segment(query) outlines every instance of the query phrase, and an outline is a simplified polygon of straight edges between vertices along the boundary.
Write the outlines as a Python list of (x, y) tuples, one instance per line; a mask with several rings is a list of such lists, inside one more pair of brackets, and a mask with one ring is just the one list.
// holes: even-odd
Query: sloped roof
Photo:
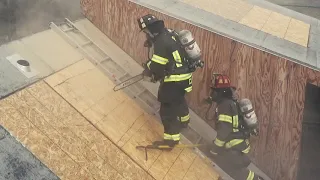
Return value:
[[(0, 47), (3, 54), (0, 62), (6, 64), (6, 69), (0, 69), (1, 74), (11, 73), (11, 77), (22, 78), (22, 80), (9, 84), (10, 79), (5, 78), (2, 85), (6, 90), (0, 89), (1, 94), (0, 107), (0, 123), (19, 141), (61, 179), (163, 179), (172, 179), (178, 177), (182, 179), (217, 179), (218, 175), (211, 165), (191, 149), (175, 149), (171, 152), (148, 151), (149, 160), (145, 161), (144, 151), (135, 149), (136, 145), (147, 145), (153, 141), (162, 139), (162, 125), (157, 121), (156, 117), (145, 112), (136, 102), (123, 92), (113, 92), (112, 88), (115, 84), (74, 48), (52, 31), (48, 30)], [(35, 77), (29, 79), (11, 65), (6, 57), (13, 54), (18, 54), (29, 61), (34, 68), (39, 72)]]
[(149, 151), (149, 158), (146, 162), (144, 151), (135, 149), (135, 145), (147, 145), (153, 141), (162, 139), (162, 126), (154, 117), (144, 112), (132, 99), (122, 92), (114, 92), (112, 89), (114, 85), (104, 74), (87, 60), (82, 60), (52, 75), (47, 78), (0, 101), (0, 111), (6, 117), (1, 119), (1, 124), (6, 128), (38, 158), (62, 179), (164, 179), (174, 179), (178, 178), (187, 180), (200, 179), (217, 179), (218, 175), (211, 165), (190, 149), (183, 149), (175, 148), (172, 152)]

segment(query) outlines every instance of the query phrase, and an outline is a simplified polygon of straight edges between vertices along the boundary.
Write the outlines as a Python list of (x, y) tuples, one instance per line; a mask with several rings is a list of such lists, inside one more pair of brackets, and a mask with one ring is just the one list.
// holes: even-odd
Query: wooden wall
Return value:
[(202, 51), (205, 62), (205, 68), (196, 72), (193, 79), (194, 88), (192, 92), (188, 97), (188, 101), (191, 108), (204, 119), (205, 112), (208, 106), (203, 103), (203, 99), (208, 96), (211, 74), (213, 72), (217, 72), (229, 75), (233, 84), (238, 88), (239, 97), (249, 97), (253, 102), (260, 121), (260, 135), (257, 140), (253, 140), (253, 150), (250, 156), (257, 166), (265, 172), (272, 178), (276, 180), (287, 180), (296, 179), (297, 168), (300, 148), (301, 121), (303, 117), (304, 99), (304, 92), (306, 81), (320, 86), (320, 73), (306, 68), (286, 60), (226, 38), (192, 25), (140, 6), (125, 0), (81, 0), (81, 4), (84, 15), (120, 47), (139, 63), (146, 61), (147, 57), (147, 49), (142, 46), (145, 39), (143, 34), (139, 33), (139, 29), (136, 23), (137, 18), (148, 13), (152, 13), (165, 21), (166, 25), (171, 28), (178, 29), (189, 29), (195, 37)]

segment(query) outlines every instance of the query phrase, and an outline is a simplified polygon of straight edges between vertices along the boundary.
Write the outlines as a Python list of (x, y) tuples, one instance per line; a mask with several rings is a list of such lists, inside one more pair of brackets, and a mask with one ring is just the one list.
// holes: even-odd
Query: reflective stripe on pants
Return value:
[(219, 147), (223, 147), (225, 143), (225, 141), (219, 140), (217, 137), (214, 141), (214, 145), (215, 144)]
[(249, 174), (248, 175), (247, 180), (253, 180), (255, 175), (253, 171), (249, 170)]
[(181, 117), (179, 117), (181, 122), (186, 122), (190, 120), (190, 115), (188, 113), (188, 115)]
[(167, 140), (180, 141), (180, 132), (179, 134), (175, 134), (169, 135), (171, 134), (164, 133), (164, 140)]
[(237, 145), (243, 142), (245, 140), (241, 139), (234, 139), (226, 143), (225, 147), (228, 149)]

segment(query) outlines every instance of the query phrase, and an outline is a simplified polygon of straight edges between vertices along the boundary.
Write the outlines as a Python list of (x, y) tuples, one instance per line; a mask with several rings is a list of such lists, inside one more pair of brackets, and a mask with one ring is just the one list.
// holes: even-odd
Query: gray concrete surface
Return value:
[(60, 179), (42, 163), (32, 154), (24, 147), (13, 137), (0, 125), (0, 132), (1, 136), (0, 141), (0, 180), (58, 180)]
[(8, 61), (5, 57), (11, 55), (7, 52), (3, 50), (5, 49), (1, 48), (0, 49), (0, 55), (1, 53), (0, 60), (0, 99), (5, 96), (16, 90), (33, 82), (37, 79), (33, 78), (29, 78), (31, 79), (26, 78), (23, 74)]
[(320, 19), (320, 0), (266, 0), (272, 3), (277, 4), (279, 5), (287, 8), (315, 18)]
[(0, 45), (32, 34), (38, 32), (42, 31), (49, 28), (49, 22), (53, 21), (56, 22), (63, 21), (64, 18), (67, 17), (72, 20), (79, 19), (83, 17), (81, 13), (80, 4), (80, 0), (0, 0)]

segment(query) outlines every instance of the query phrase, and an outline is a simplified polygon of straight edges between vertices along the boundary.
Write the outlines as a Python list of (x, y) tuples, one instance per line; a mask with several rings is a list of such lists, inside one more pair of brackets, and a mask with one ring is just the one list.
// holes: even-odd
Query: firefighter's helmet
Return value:
[(219, 74), (213, 74), (212, 83), (212, 88), (216, 89), (225, 88), (233, 88), (235, 87), (231, 86), (231, 82), (229, 77), (225, 75)]
[(155, 16), (151, 14), (148, 14), (144, 16), (138, 19), (137, 19), (140, 30), (144, 30), (144, 29), (149, 27), (151, 25), (157, 22), (162, 22), (164, 21), (160, 20)]

